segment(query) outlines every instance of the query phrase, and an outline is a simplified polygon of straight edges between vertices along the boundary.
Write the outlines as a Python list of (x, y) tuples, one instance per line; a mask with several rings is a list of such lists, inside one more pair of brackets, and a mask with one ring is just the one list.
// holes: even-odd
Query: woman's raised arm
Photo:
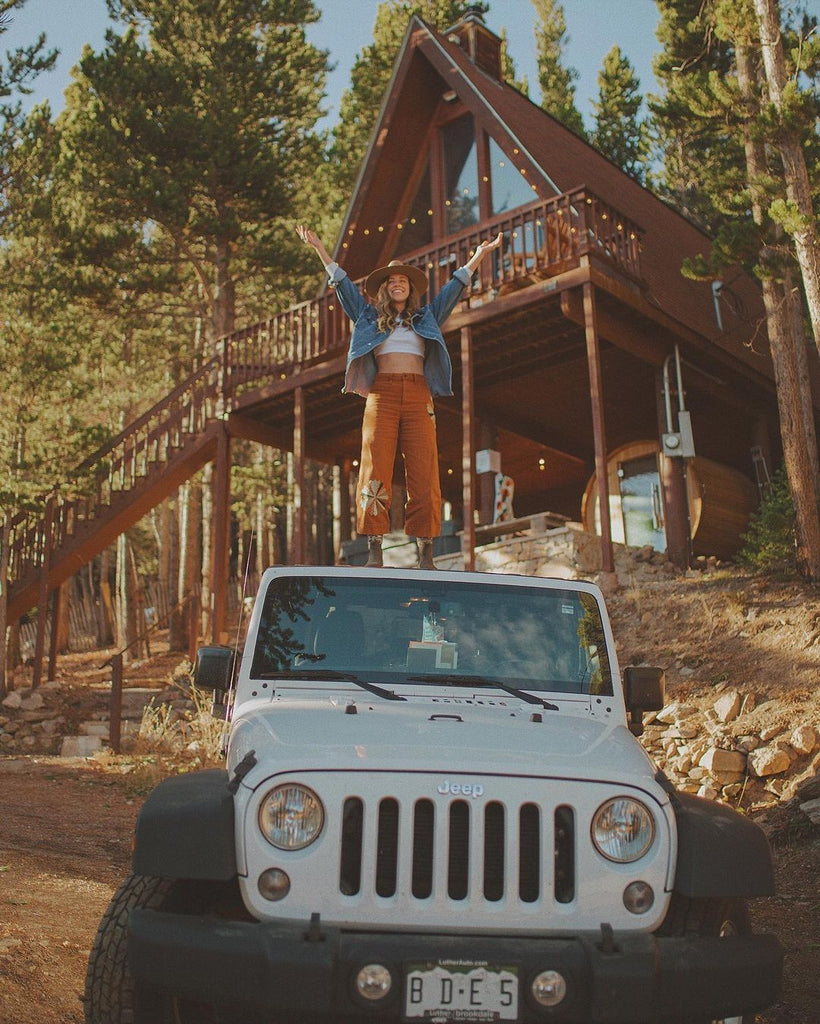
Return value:
[(486, 255), (491, 251), (501, 246), (503, 239), (503, 233), (499, 232), (497, 236), (492, 240), (487, 240), (480, 242), (471, 257), (465, 265), (466, 268), (471, 274), (476, 270)]
[(302, 241), (313, 248), (326, 267), (333, 261), (316, 232), (304, 225), (298, 225), (296, 228), (297, 233)]

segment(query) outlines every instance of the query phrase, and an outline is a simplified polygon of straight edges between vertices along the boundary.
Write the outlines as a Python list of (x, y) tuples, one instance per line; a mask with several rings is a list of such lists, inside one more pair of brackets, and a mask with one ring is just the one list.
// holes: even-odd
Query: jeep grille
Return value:
[[(343, 895), (354, 896), (361, 892), (363, 862), (375, 863), (374, 890), (382, 898), (396, 895), (400, 861), (406, 850), (410, 860), (411, 893), (416, 900), (433, 898), (435, 850), (440, 850), (447, 860), (446, 895), (456, 901), (468, 899), (471, 875), (470, 850), (483, 847), (481, 892), (488, 903), (514, 898), (526, 903), (535, 903), (541, 895), (546, 852), (541, 810), (533, 802), (511, 807), (495, 800), (479, 806), (464, 800), (455, 800), (440, 809), (438, 821), (433, 800), (419, 799), (404, 812), (396, 798), (384, 797), (376, 806), (376, 827), (370, 834), (375, 847), (370, 858), (366, 858), (365, 807), (362, 798), (351, 797), (344, 801), (339, 879), (339, 890)], [(560, 903), (570, 903), (575, 896), (575, 823), (572, 808), (562, 805), (554, 809), (552, 864), (553, 898)], [(518, 865), (508, 865), (505, 855), (507, 849), (517, 850)], [(515, 837), (508, 836), (509, 830), (515, 830)]]

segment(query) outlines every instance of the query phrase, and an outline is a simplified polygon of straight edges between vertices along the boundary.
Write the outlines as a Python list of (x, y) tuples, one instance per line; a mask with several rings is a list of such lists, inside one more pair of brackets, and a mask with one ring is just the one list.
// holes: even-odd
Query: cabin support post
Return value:
[[(51, 564), (51, 553), (53, 541), (53, 528), (56, 497), (53, 493), (47, 500), (43, 527), (41, 564), (39, 582), (38, 611), (37, 626), (33, 664), (32, 689), (38, 688), (41, 682), (45, 643), (45, 632), (48, 613), (49, 579)], [(52, 632), (56, 632), (56, 622), (52, 622)]]
[[(495, 507), (495, 472), (485, 472), (477, 476), (479, 519), (479, 525), (493, 524)], [(481, 420), (478, 424), (478, 450), (496, 449), (498, 435), (494, 426), (485, 420)]]
[(217, 439), (217, 449), (215, 462), (213, 510), (213, 554), (211, 600), (212, 604), (211, 625), (212, 641), (218, 644), (224, 642), (226, 626), (226, 605), (229, 564), (230, 513), (230, 480), (231, 440), (226, 423), (221, 423)]
[(610, 573), (614, 571), (614, 560), (610, 517), (604, 406), (596, 307), (594, 287), (590, 281), (583, 284), (583, 302), (590, 391), (596, 475), (600, 514), (602, 559), (602, 571)]
[(460, 331), (461, 357), (462, 399), (462, 476), (463, 510), (462, 552), (464, 571), (471, 571), (475, 570), (475, 520), (474, 513), (476, 490), (476, 481), (474, 449), (475, 419), (471, 327), (465, 326)]
[(334, 491), (334, 555), (336, 562), (340, 560), (342, 553), (342, 545), (352, 538), (352, 512), (350, 488), (351, 468), (351, 460), (347, 458), (339, 458), (334, 467), (333, 487)]
[(58, 650), (59, 636), (59, 624), (62, 608), (62, 586), (56, 586), (52, 592), (51, 609), (51, 631), (47, 675), (48, 680), (53, 680), (56, 676), (56, 666)]
[[(672, 563), (681, 568), (687, 568), (690, 560), (690, 540), (689, 515), (684, 458), (670, 458), (661, 452), (659, 459), (659, 467), (661, 486), (663, 491), (664, 521), (667, 556)], [(656, 387), (659, 433), (663, 434), (667, 428), (665, 417), (663, 397), (663, 378), (662, 371), (658, 370), (656, 374)]]
[(303, 387), (297, 387), (294, 392), (293, 447), (293, 517), (292, 564), (305, 564), (306, 559), (305, 544), (305, 527), (303, 501), (305, 474), (305, 401)]

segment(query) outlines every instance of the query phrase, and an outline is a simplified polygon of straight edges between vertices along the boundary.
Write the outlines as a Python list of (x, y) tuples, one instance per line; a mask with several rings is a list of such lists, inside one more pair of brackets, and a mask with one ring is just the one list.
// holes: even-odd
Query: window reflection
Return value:
[(358, 679), (378, 683), (435, 683), (436, 677), (445, 676), (451, 685), (492, 685), (492, 681), (531, 691), (612, 694), (612, 682), (602, 621), (595, 598), (583, 592), (522, 586), (506, 590), (501, 601), (498, 588), (491, 585), (378, 580), (338, 577), (284, 578), (271, 581), (263, 606), (260, 636), (251, 671), (253, 677), (320, 677), (325, 672), (353, 672)]
[(478, 165), (472, 115), (466, 115), (442, 126), (445, 168), (445, 201), (447, 234), (451, 234), (478, 223), (480, 218), (478, 186)]
[(495, 141), (490, 139), (489, 152), (490, 166), (492, 214), (496, 215), (530, 203), (537, 197), (520, 171)]

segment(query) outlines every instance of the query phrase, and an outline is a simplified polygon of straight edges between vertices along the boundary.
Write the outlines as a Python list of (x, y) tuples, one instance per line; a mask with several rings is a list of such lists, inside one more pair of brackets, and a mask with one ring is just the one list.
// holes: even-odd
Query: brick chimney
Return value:
[(481, 5), (475, 5), (468, 9), (462, 20), (443, 33), (449, 41), (457, 44), (463, 49), (473, 63), (488, 75), (497, 80), (502, 80), (501, 59), (501, 39), (484, 24)]

